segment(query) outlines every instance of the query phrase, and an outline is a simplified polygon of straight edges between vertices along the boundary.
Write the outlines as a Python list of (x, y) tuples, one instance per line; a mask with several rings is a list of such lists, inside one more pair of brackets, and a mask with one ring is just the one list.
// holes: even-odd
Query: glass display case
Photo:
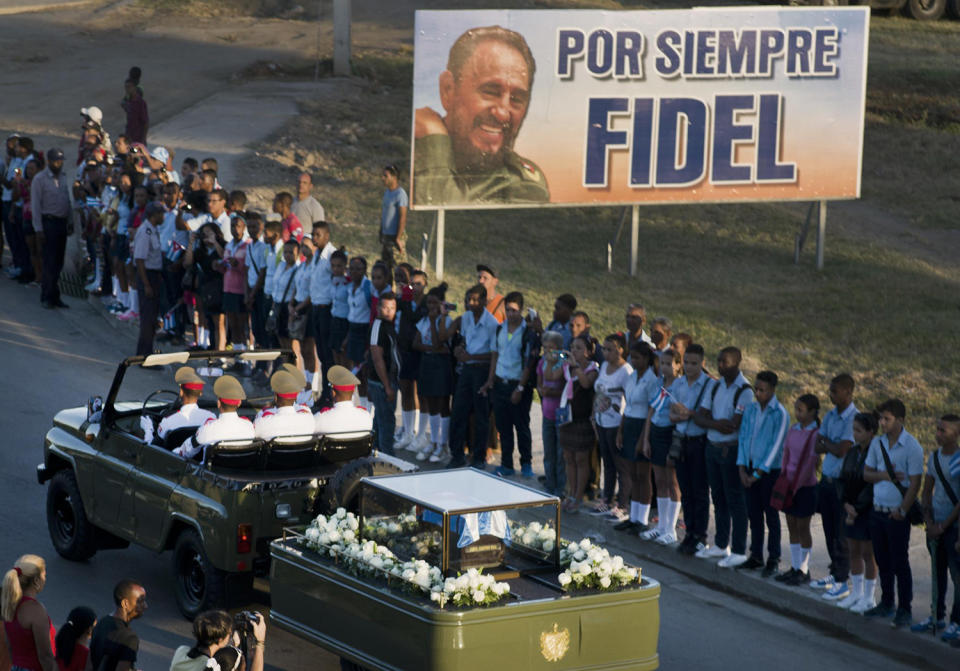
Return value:
[(360, 537), (386, 546), (402, 560), (421, 559), (441, 568), (443, 575), (450, 576), (471, 568), (486, 569), (499, 580), (546, 572), (556, 573), (560, 567), (560, 550), (557, 533), (560, 521), (560, 499), (528, 487), (472, 468), (364, 478), (361, 496), (360, 513)]

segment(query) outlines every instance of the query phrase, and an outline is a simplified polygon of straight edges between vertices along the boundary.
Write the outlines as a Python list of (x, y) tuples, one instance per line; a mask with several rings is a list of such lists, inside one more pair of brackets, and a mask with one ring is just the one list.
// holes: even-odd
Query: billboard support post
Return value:
[(826, 213), (827, 205), (826, 201), (820, 201), (818, 208), (818, 224), (816, 244), (816, 269), (822, 272), (824, 265), (824, 254), (826, 226)]
[(639, 205), (632, 205), (631, 233), (630, 266), (630, 273), (631, 277), (637, 276), (638, 254), (639, 215)]
[(351, 76), (351, 0), (333, 0), (334, 46), (334, 76)]
[(445, 210), (440, 208), (437, 212), (436, 262), (435, 267), (435, 273), (438, 280), (443, 280), (444, 270), (444, 246), (445, 224)]

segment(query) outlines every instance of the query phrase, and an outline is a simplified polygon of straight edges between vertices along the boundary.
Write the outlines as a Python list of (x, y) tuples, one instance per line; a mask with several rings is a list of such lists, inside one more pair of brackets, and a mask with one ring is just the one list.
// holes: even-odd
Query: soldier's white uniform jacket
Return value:
[[(199, 427), (207, 421), (215, 418), (215, 414), (205, 409), (200, 408), (196, 403), (184, 404), (177, 412), (164, 418), (159, 424), (157, 430), (157, 434), (160, 439), (165, 439), (168, 433), (173, 430), (185, 427)], [(147, 442), (152, 442), (152, 430), (150, 435), (144, 437)]]
[(315, 415), (315, 431), (319, 434), (336, 434), (336, 438), (350, 439), (364, 437), (372, 431), (372, 415), (365, 409), (355, 406), (352, 401), (336, 402), (333, 407), (322, 410)]
[(189, 459), (199, 453), (205, 445), (224, 440), (237, 440), (252, 439), (256, 437), (253, 423), (248, 419), (239, 415), (235, 412), (226, 412), (215, 418), (210, 418), (199, 428), (195, 436), (187, 439), (180, 447), (175, 449), (174, 453)]
[(305, 406), (296, 405), (283, 407), (264, 409), (254, 423), (256, 437), (268, 440), (280, 436), (311, 436), (314, 432), (314, 421), (312, 413)]

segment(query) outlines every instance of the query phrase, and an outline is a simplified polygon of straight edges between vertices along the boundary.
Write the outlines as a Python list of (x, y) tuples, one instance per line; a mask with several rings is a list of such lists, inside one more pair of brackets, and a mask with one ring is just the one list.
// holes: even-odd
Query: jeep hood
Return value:
[(75, 434), (79, 434), (80, 428), (85, 421), (87, 416), (87, 412), (86, 407), (80, 407), (65, 409), (58, 412), (53, 419), (53, 424)]

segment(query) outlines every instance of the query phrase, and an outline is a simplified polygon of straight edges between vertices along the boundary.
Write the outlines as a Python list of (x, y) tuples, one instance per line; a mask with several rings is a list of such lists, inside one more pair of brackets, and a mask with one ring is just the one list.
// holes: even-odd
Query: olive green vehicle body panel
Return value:
[[(500, 605), (462, 610), (437, 609), (421, 596), (405, 594), (354, 576), (309, 550), (302, 550), (294, 539), (277, 540), (271, 544), (271, 620), (278, 626), (369, 669), (383, 671), (485, 671), (510, 669), (549, 670), (638, 670), (658, 668), (659, 583), (646, 579), (635, 589), (575, 596), (557, 592), (557, 597), (528, 600), (511, 599)], [(568, 639), (562, 658), (549, 662), (542, 643), (556, 633)]]
[[(212, 473), (196, 462), (186, 460), (163, 448), (148, 444), (124, 432), (86, 423), (86, 408), (60, 410), (45, 438), (44, 464), (49, 474), (66, 467), (75, 473), (85, 511), (93, 524), (107, 532), (156, 552), (170, 549), (178, 531), (189, 526), (199, 533), (210, 561), (219, 569), (232, 572), (251, 571), (254, 557), (265, 556), (268, 542), (281, 535), (283, 526), (308, 522), (319, 488), (329, 474), (317, 472), (293, 478), (237, 479)], [(236, 536), (239, 523), (252, 525), (254, 542), (251, 553), (236, 553)], [(290, 504), (292, 516), (281, 520), (275, 516), (278, 504)], [(93, 436), (92, 443), (84, 440), (87, 433)]]

